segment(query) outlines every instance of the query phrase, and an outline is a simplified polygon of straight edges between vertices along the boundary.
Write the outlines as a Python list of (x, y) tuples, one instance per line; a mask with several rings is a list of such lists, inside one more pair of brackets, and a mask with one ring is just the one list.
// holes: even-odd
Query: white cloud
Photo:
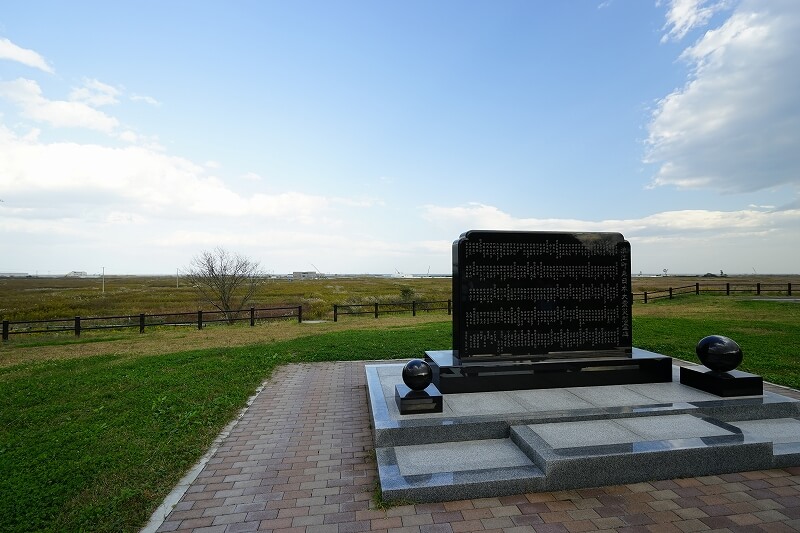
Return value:
[(47, 123), (54, 127), (67, 128), (71, 127), (84, 128), (111, 134), (119, 125), (116, 118), (97, 110), (83, 102), (49, 100), (42, 95), (42, 91), (37, 81), (20, 78), (14, 81), (0, 82), (0, 97), (5, 98), (19, 107), (23, 116), (37, 122)]
[(120, 90), (112, 86), (101, 82), (95, 79), (85, 79), (82, 87), (72, 89), (68, 99), (75, 102), (80, 102), (93, 107), (116, 104), (119, 102), (118, 97), (121, 93)]
[[(681, 55), (692, 68), (687, 84), (659, 101), (648, 126), (647, 150), (645, 161), (658, 166), (653, 182), (653, 186), (672, 185), (682, 188), (707, 187), (729, 192), (745, 192), (785, 185), (800, 185), (800, 111), (800, 38), (800, 2), (793, 0), (744, 0), (720, 27), (708, 31)], [(692, 27), (709, 19), (708, 9), (718, 10), (720, 3), (706, 6), (704, 2), (676, 2), (672, 4), (669, 19), (677, 37), (686, 33), (675, 29)]]
[(241, 176), (241, 179), (252, 182), (259, 182), (263, 180), (262, 176), (254, 172), (247, 172)]
[(19, 137), (0, 125), (0, 190), (39, 212), (49, 209), (51, 205), (59, 205), (65, 210), (79, 211), (87, 206), (106, 212), (122, 210), (144, 216), (178, 218), (201, 215), (237, 219), (280, 219), (302, 224), (314, 224), (329, 218), (331, 206), (343, 204), (350, 208), (364, 204), (358, 201), (292, 192), (243, 196), (233, 191), (221, 179), (208, 174), (209, 169), (183, 158), (170, 156), (144, 146), (110, 147), (93, 144), (63, 143), (43, 143), (33, 139)]
[(6, 59), (18, 62), (43, 71), (49, 73), (54, 73), (53, 69), (41, 55), (32, 50), (23, 48), (15, 44), (6, 38), (0, 38), (0, 59)]
[(670, 39), (679, 40), (683, 38), (692, 29), (706, 25), (714, 14), (728, 7), (730, 3), (729, 1), (721, 0), (710, 1), (706, 0), (671, 0), (666, 17), (667, 21), (664, 27), (667, 32), (662, 39), (662, 43)]
[(139, 135), (132, 131), (128, 130), (119, 133), (117, 136), (120, 140), (131, 143), (136, 143), (140, 139)]
[[(527, 231), (561, 231), (572, 232), (595, 231), (620, 232), (631, 242), (635, 271), (658, 272), (665, 267), (676, 273), (701, 273), (723, 269), (727, 272), (750, 272), (754, 265), (761, 272), (786, 273), (795, 272), (800, 239), (796, 228), (800, 226), (800, 206), (794, 209), (772, 210), (750, 208), (733, 211), (689, 210), (664, 211), (635, 219), (612, 219), (597, 221), (570, 219), (517, 218), (493, 206), (476, 203), (458, 207), (424, 206), (422, 215), (429, 223), (429, 227), (454, 236), (469, 229), (481, 229)], [(446, 247), (441, 243), (441, 253), (447, 253)]]
[(768, 231), (778, 228), (793, 229), (800, 225), (800, 209), (781, 210), (746, 209), (735, 211), (685, 210), (666, 211), (635, 219), (611, 219), (599, 221), (572, 219), (553, 219), (517, 218), (493, 206), (475, 203), (464, 206), (446, 207), (428, 205), (423, 207), (423, 218), (443, 226), (466, 229), (482, 229), (528, 231), (601, 231), (620, 232), (627, 236), (647, 236), (662, 237), (666, 235), (680, 235), (703, 232), (750, 233), (754, 231)]
[(152, 97), (148, 96), (138, 95), (135, 94), (130, 96), (131, 101), (143, 102), (153, 106), (160, 106), (161, 104), (159, 101)]

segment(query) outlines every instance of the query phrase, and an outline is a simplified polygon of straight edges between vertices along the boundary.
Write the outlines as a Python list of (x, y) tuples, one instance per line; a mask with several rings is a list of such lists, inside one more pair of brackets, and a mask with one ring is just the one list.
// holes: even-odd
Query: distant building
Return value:
[(65, 275), (65, 277), (76, 278), (87, 277), (88, 275), (86, 271), (71, 271)]
[(11, 277), (15, 278), (24, 277), (29, 277), (28, 273), (6, 272), (0, 272), (0, 277)]
[(317, 279), (321, 278), (318, 272), (312, 271), (294, 271), (292, 274), (292, 279), (295, 280)]

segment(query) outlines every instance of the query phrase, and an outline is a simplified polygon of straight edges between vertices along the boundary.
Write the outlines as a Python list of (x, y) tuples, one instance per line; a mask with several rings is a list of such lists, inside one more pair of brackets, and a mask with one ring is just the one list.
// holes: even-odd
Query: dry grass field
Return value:
[[(98, 316), (192, 312), (200, 309), (212, 311), (210, 304), (199, 299), (197, 291), (182, 280), (172, 277), (106, 276), (104, 289), (100, 278), (0, 278), (0, 320), (33, 320)], [(366, 276), (355, 278), (340, 277), (312, 280), (269, 279), (259, 288), (252, 302), (253, 307), (294, 306), (303, 305), (304, 317), (318, 319), (332, 317), (333, 304), (388, 302), (404, 300), (429, 301), (447, 300), (451, 296), (450, 278), (395, 278)]]
[[(33, 320), (96, 316), (149, 314), (211, 310), (211, 306), (199, 299), (195, 289), (171, 277), (106, 276), (104, 289), (100, 278), (0, 278), (0, 320)], [(337, 277), (314, 280), (301, 280), (273, 279), (264, 283), (254, 297), (252, 305), (256, 307), (285, 306), (303, 306), (304, 317), (311, 319), (331, 319), (333, 305), (399, 301), (441, 301), (451, 298), (451, 280), (447, 278), (397, 278), (364, 276), (351, 278)], [(778, 276), (753, 276), (705, 277), (697, 276), (633, 277), (633, 293), (662, 291), (670, 288), (685, 287), (700, 283), (702, 288), (714, 288), (724, 291), (726, 282), (733, 288), (755, 290), (756, 283), (771, 287), (782, 287), (784, 294), (788, 283), (792, 283), (795, 291), (800, 291), (800, 275), (782, 275)]]

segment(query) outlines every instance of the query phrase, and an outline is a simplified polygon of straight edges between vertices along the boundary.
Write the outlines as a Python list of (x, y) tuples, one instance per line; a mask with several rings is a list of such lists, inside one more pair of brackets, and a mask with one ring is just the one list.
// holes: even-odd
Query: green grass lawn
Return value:
[(338, 332), (264, 345), (235, 348), (222, 348), (145, 357), (106, 356), (18, 365), (0, 370), (0, 531), (131, 531), (140, 529), (163, 498), (195, 461), (201, 456), (224, 425), (231, 420), (256, 388), (277, 366), (285, 363), (357, 359), (385, 359), (421, 355), (425, 348), (447, 348), (451, 343), (449, 322), (440, 322), (412, 327)]
[[(739, 369), (761, 375), (765, 380), (794, 388), (800, 387), (800, 303), (760, 301), (747, 298), (737, 299), (709, 296), (687, 296), (673, 300), (664, 300), (644, 306), (636, 306), (633, 319), (634, 343), (638, 347), (690, 361), (700, 363), (695, 354), (695, 345), (703, 337), (714, 334), (730, 337), (740, 345), (744, 354), (744, 359)], [(647, 306), (647, 314), (637, 311)]]
[[(381, 318), (368, 323), (368, 329), (349, 330), (357, 321), (325, 325), (334, 329), (320, 335), (314, 328), (298, 338), (238, 346), (159, 354), (126, 352), (112, 342), (115, 353), (65, 359), (18, 362), (0, 367), (0, 531), (132, 531), (141, 528), (166, 494), (206, 450), (220, 430), (236, 415), (256, 388), (278, 365), (294, 362), (404, 358), (421, 355), (424, 349), (445, 349), (451, 346), (451, 324), (445, 315), (442, 321), (391, 326)], [(745, 353), (743, 368), (761, 374), (770, 381), (800, 388), (800, 374), (796, 360), (800, 346), (800, 304), (756, 302), (728, 297), (689, 296), (634, 306), (634, 345), (693, 361), (695, 343), (706, 334), (723, 334), (741, 343)], [(221, 327), (213, 332), (179, 331), (180, 342), (190, 346), (192, 336), (224, 335), (237, 331)], [(0, 350), (0, 359), (27, 350), (46, 350), (9, 344)], [(300, 331), (301, 325), (286, 325)]]

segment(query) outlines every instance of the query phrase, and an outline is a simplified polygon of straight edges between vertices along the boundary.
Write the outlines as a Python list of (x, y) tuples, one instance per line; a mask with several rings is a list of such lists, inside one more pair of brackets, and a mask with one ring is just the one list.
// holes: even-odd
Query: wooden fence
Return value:
[[(144, 333), (146, 327), (169, 326), (197, 326), (198, 330), (210, 323), (227, 323), (249, 321), (251, 327), (258, 321), (296, 317), (299, 323), (303, 320), (302, 305), (289, 307), (253, 308), (240, 311), (229, 319), (223, 311), (203, 311), (180, 313), (145, 314), (98, 317), (77, 317), (66, 319), (14, 321), (3, 320), (2, 325), (2, 340), (9, 340), (10, 336), (18, 334), (49, 333), (72, 331), (78, 337), (82, 331), (103, 329), (138, 328), (140, 333)], [(632, 294), (633, 300), (647, 303), (653, 300), (691, 294), (699, 295), (705, 293), (728, 295), (746, 293), (757, 295), (772, 294), (792, 296), (792, 284), (763, 283), (749, 284), (715, 283), (717, 284), (697, 284)], [(452, 299), (439, 301), (356, 304), (333, 304), (333, 319), (336, 323), (340, 315), (372, 315), (376, 318), (383, 314), (411, 313), (414, 317), (419, 312), (446, 310), (448, 315), (452, 315)]]
[(377, 319), (381, 313), (384, 314), (411, 313), (414, 317), (419, 311), (426, 312), (440, 310), (446, 310), (448, 315), (452, 314), (452, 300), (443, 300), (439, 301), (415, 302), (417, 301), (407, 302), (379, 303), (361, 304), (334, 304), (333, 309), (333, 319), (336, 323), (340, 315), (372, 315)]
[(688, 294), (700, 295), (701, 293), (722, 294), (729, 295), (739, 293), (749, 293), (758, 296), (769, 293), (770, 294), (792, 296), (792, 283), (780, 284), (775, 283), (737, 284), (725, 283), (705, 284), (701, 287), (701, 283), (696, 283), (691, 285), (654, 291), (645, 291), (641, 293), (633, 293), (634, 302), (640, 300), (644, 303), (657, 299), (666, 298), (672, 299), (676, 296)]
[(94, 317), (77, 317), (66, 319), (14, 321), (3, 320), (2, 325), (2, 340), (9, 340), (10, 335), (41, 333), (52, 333), (72, 331), (78, 337), (82, 331), (107, 329), (138, 328), (140, 333), (144, 333), (146, 327), (169, 326), (196, 326), (199, 330), (209, 323), (230, 323), (248, 321), (252, 327), (256, 321), (282, 319), (296, 317), (298, 322), (302, 322), (302, 306), (290, 307), (252, 308), (240, 311), (227, 318), (223, 311), (207, 311), (199, 310), (195, 312), (147, 314)]

